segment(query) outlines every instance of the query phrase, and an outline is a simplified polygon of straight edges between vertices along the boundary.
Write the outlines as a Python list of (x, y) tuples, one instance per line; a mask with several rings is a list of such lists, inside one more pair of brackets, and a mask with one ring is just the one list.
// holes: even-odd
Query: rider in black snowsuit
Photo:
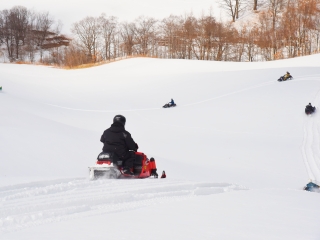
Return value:
[(305, 107), (306, 111), (313, 112), (314, 110), (314, 108), (311, 104), (310, 102), (306, 107), (306, 109)]
[(113, 123), (110, 128), (106, 129), (102, 135), (100, 140), (104, 145), (102, 150), (105, 152), (112, 152), (116, 154), (120, 160), (124, 160), (124, 167), (123, 174), (134, 175), (131, 169), (132, 169), (135, 157), (134, 151), (137, 151), (138, 146), (132, 138), (130, 133), (124, 129), (126, 120), (124, 116), (120, 115), (116, 115), (113, 120)]
[(284, 81), (291, 77), (290, 73), (289, 74), (288, 70), (284, 76), (283, 75)]

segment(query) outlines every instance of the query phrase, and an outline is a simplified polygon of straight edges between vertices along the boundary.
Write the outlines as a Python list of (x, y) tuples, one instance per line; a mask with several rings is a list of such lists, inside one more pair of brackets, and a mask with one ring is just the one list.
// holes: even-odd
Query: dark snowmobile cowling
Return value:
[(306, 106), (305, 111), (306, 114), (309, 115), (315, 112), (316, 108), (317, 107), (310, 106)]
[(117, 155), (111, 152), (102, 152), (98, 155), (96, 165), (89, 168), (90, 179), (93, 180), (99, 178), (147, 178), (149, 177), (158, 178), (157, 170), (156, 165), (154, 158), (150, 158), (150, 161), (145, 154), (141, 152), (135, 152), (135, 158), (134, 165), (132, 171), (134, 174), (134, 176), (130, 176), (123, 173), (123, 161), (118, 158)]
[(166, 108), (175, 107), (178, 105), (174, 104), (172, 104), (168, 103), (164, 105), (163, 108)]
[(285, 78), (285, 76), (281, 76), (278, 80), (280, 82), (293, 79), (294, 78), (290, 75), (289, 77)]
[(319, 192), (320, 194), (320, 189), (319, 185), (316, 184), (312, 182), (309, 182), (304, 188), (304, 190), (312, 192)]

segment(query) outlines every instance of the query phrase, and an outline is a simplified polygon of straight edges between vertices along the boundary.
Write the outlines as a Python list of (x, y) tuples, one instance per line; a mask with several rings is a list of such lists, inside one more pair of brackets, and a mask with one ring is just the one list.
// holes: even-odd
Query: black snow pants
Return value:
[(120, 158), (119, 156), (119, 159), (123, 161), (124, 161), (123, 166), (124, 169), (128, 168), (130, 168), (128, 169), (133, 168), (134, 163), (135, 159), (135, 152), (131, 151), (128, 151), (125, 156)]

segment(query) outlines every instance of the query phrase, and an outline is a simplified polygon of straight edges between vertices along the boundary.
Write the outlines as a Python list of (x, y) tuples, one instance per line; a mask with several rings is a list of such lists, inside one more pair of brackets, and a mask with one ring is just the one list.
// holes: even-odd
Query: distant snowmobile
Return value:
[(177, 106), (174, 102), (174, 104), (167, 103), (162, 107), (164, 108), (168, 108)]
[(304, 190), (312, 192), (318, 192), (318, 193), (320, 192), (320, 188), (319, 185), (316, 184), (311, 181), (304, 187)]
[(278, 80), (280, 82), (293, 79), (293, 78), (289, 73), (289, 75), (288, 77), (286, 73), (285, 75), (281, 76)]
[(314, 113), (316, 109), (316, 107), (311, 105), (311, 103), (308, 103), (310, 104), (306, 106), (305, 109), (305, 113), (308, 115)]
[(123, 161), (118, 158), (115, 154), (106, 152), (102, 152), (98, 155), (96, 165), (89, 167), (89, 176), (90, 180), (94, 180), (100, 178), (112, 179), (121, 178), (147, 178), (149, 177), (158, 178), (156, 163), (154, 158), (150, 158), (150, 161), (145, 154), (140, 152), (135, 152), (135, 158), (133, 170), (134, 176), (123, 174)]

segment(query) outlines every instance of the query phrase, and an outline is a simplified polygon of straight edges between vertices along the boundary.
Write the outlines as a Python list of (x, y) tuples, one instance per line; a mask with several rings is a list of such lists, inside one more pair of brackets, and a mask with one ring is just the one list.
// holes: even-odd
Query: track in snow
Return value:
[[(222, 98), (242, 92), (250, 90), (257, 88), (263, 87), (277, 83), (274, 81), (270, 81), (260, 84), (259, 84), (249, 87), (236, 91), (228, 93), (214, 97), (196, 102), (182, 105), (179, 105), (179, 107), (186, 107), (201, 104), (205, 102), (211, 101)], [(128, 112), (145, 111), (156, 110), (160, 110), (163, 108), (161, 107), (153, 108), (149, 108), (141, 109), (143, 108), (138, 109), (134, 109), (110, 110), (98, 110), (86, 109), (82, 109), (66, 107), (48, 103), (45, 104), (52, 107), (54, 107), (69, 110), (77, 111), (90, 112), (98, 112), (102, 113), (113, 112)]]
[(245, 190), (244, 187), (232, 184), (224, 183), (195, 182), (164, 179), (110, 180), (106, 180), (90, 181), (86, 179), (66, 179), (60, 180), (17, 185), (0, 188), (0, 233), (5, 232), (18, 230), (23, 228), (47, 223), (103, 214), (122, 211), (175, 201), (180, 201), (201, 195), (208, 195), (228, 192), (238, 190)]
[[(320, 133), (320, 115), (316, 112), (320, 110), (318, 108), (315, 113), (310, 115), (306, 117), (304, 124), (304, 138), (302, 147), (302, 151), (306, 168), (308, 173), (309, 179), (316, 183), (320, 184), (320, 141), (319, 137)], [(319, 91), (314, 102), (318, 107), (320, 103), (320, 91)]]
[[(312, 104), (317, 107), (316, 112), (310, 115), (305, 117), (304, 126), (304, 137), (302, 147), (302, 152), (304, 160), (305, 165), (308, 173), (309, 179), (315, 183), (320, 184), (320, 126), (320, 117), (319, 113), (320, 107), (320, 89), (316, 95), (314, 100)], [(319, 78), (314, 76), (310, 76), (307, 80), (319, 80)]]

